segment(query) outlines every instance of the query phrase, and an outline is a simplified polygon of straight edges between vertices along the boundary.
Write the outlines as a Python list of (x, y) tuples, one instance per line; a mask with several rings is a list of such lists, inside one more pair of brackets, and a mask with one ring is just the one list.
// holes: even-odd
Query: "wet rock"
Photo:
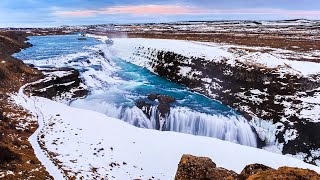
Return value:
[(159, 94), (150, 94), (146, 97), (150, 100), (155, 101), (158, 97)]
[(156, 101), (157, 99), (159, 103), (155, 102), (154, 103), (146, 102), (146, 100), (139, 100), (135, 103), (138, 108), (142, 110), (149, 120), (151, 118), (152, 114), (152, 113), (151, 109), (156, 107), (156, 114), (154, 118), (156, 119), (156, 127), (154, 127), (158, 130), (165, 130), (165, 123), (167, 122), (160, 123), (160, 121), (165, 121), (166, 117), (170, 114), (170, 104), (176, 101), (177, 100), (173, 97), (165, 95), (157, 94), (149, 94), (147, 97), (147, 99), (151, 101)]
[(165, 118), (170, 112), (170, 103), (172, 103), (176, 101), (177, 100), (173, 97), (167, 95), (155, 94), (150, 94), (146, 97), (150, 100), (153, 101), (158, 100), (160, 104), (159, 104), (157, 109), (159, 112), (161, 117)]
[(160, 116), (164, 118), (168, 115), (169, 115), (170, 111), (170, 105), (168, 104), (164, 104), (162, 103), (158, 105), (157, 109), (159, 112)]
[(258, 173), (261, 172), (269, 170), (274, 170), (274, 169), (264, 165), (260, 164), (250, 164), (252, 165), (247, 165), (242, 171), (239, 176), (240, 179), (246, 179), (250, 176)]
[(145, 102), (147, 101), (141, 100), (137, 100), (139, 101), (136, 101), (135, 105), (144, 112), (144, 113), (148, 118), (149, 120), (151, 116), (150, 110), (152, 105), (152, 104)]
[(164, 95), (158, 95), (158, 99), (160, 103), (167, 104), (175, 102), (177, 100), (175, 98), (170, 96)]
[(210, 158), (204, 157), (198, 157), (190, 155), (183, 155), (178, 166), (178, 169), (174, 180), (212, 180), (231, 179), (235, 179), (237, 175), (235, 172), (227, 170), (223, 168), (216, 167), (216, 165)]
[(175, 102), (176, 100), (175, 98), (167, 95), (155, 94), (149, 94), (147, 97), (148, 99), (153, 101), (157, 100), (160, 102), (158, 103), (162, 103), (166, 104)]

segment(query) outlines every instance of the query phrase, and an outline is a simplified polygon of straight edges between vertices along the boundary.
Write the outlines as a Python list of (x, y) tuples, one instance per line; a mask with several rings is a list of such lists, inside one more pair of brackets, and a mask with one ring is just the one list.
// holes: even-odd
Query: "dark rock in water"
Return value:
[[(170, 96), (158, 94), (149, 94), (147, 97), (147, 99), (153, 101), (158, 100), (159, 102), (159, 104), (157, 106), (155, 118), (156, 120), (156, 129), (159, 130), (164, 130), (165, 126), (165, 121), (162, 125), (162, 127), (161, 128), (160, 122), (160, 118), (162, 118), (164, 120), (170, 113), (170, 103), (172, 103), (176, 101), (175, 98)], [(155, 104), (154, 104), (147, 102), (144, 100), (139, 100), (135, 103), (138, 108), (142, 110), (149, 120), (151, 118), (152, 114), (151, 110), (154, 105), (155, 107), (156, 101)]]
[(153, 101), (156, 100), (157, 100), (161, 103), (162, 103), (166, 104), (175, 102), (176, 100), (175, 98), (167, 95), (155, 94), (149, 94), (147, 97), (148, 99)]
[(175, 98), (170, 96), (164, 95), (159, 95), (158, 98), (159, 102), (162, 103), (167, 104), (175, 102), (177, 100)]
[(158, 105), (157, 109), (160, 113), (160, 116), (164, 118), (170, 113), (170, 105), (168, 104), (164, 104), (162, 103)]
[(216, 167), (216, 165), (210, 158), (204, 157), (198, 157), (190, 155), (183, 155), (178, 166), (178, 169), (175, 176), (175, 180), (213, 180), (230, 179), (234, 179), (238, 176), (235, 172), (227, 170), (223, 168)]
[(143, 100), (139, 100), (135, 103), (136, 105), (139, 109), (141, 109), (146, 107), (150, 107), (152, 105), (147, 103)]
[(158, 94), (149, 94), (147, 97), (148, 99), (154, 101), (158, 98)]
[(247, 165), (242, 171), (239, 176), (240, 177), (242, 178), (240, 179), (246, 179), (250, 176), (254, 174), (256, 174), (260, 172), (270, 170), (274, 170), (274, 169), (269, 167), (262, 164), (250, 164), (252, 165)]
[(87, 38), (78, 38), (78, 40), (85, 41), (83, 40), (87, 40)]
[(135, 105), (144, 112), (144, 113), (147, 117), (149, 119), (151, 118), (151, 114), (150, 111), (152, 104), (148, 103), (147, 103), (143, 100), (140, 100), (136, 101)]

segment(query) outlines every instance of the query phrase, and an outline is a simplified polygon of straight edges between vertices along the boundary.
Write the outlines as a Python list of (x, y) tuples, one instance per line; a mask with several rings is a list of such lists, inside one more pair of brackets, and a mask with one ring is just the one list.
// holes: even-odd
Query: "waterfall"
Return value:
[(166, 120), (166, 130), (196, 135), (212, 137), (236, 143), (244, 145), (256, 147), (257, 146), (256, 137), (250, 126), (245, 118), (241, 116), (235, 115), (223, 116), (225, 115), (211, 115), (203, 113), (195, 112), (187, 108), (171, 108), (170, 114)]
[(145, 109), (142, 110), (135, 106), (133, 107), (127, 107), (123, 106), (117, 107), (116, 105), (105, 102), (100, 102), (99, 106), (95, 106), (98, 102), (87, 101), (89, 102), (76, 101), (70, 105), (75, 107), (89, 109), (103, 113), (111, 117), (117, 118), (137, 127), (152, 129), (157, 129), (157, 120), (160, 120), (160, 130), (167, 131), (171, 131), (195, 135), (211, 137), (232, 142), (235, 143), (253, 147), (257, 147), (257, 143), (256, 136), (245, 118), (239, 115), (234, 114), (227, 116), (214, 114), (214, 115), (197, 112), (185, 107), (171, 107), (170, 112), (165, 118), (161, 118), (157, 110), (157, 106), (152, 106), (149, 110)]
[[(25, 63), (29, 63), (42, 68), (55, 67), (70, 67), (79, 70), (81, 77), (90, 91), (90, 95), (83, 99), (79, 99), (71, 103), (71, 106), (80, 108), (93, 110), (121, 120), (140, 128), (155, 129), (165, 131), (172, 131), (202, 136), (212, 137), (244, 145), (255, 147), (257, 146), (256, 138), (255, 134), (246, 120), (241, 116), (234, 113), (229, 113), (230, 108), (218, 103), (208, 103), (215, 100), (209, 100), (195, 93), (189, 93), (188, 89), (184, 88), (158, 77), (142, 68), (126, 62), (113, 56), (113, 50), (108, 47), (105, 43), (101, 43), (89, 38), (87, 41), (79, 42), (76, 36), (49, 37), (31, 37), (34, 41), (33, 44), (41, 44), (41, 46), (35, 46), (20, 52), (18, 58), (23, 59)], [(160, 114), (156, 102), (148, 106), (144, 106), (140, 109), (134, 105), (136, 101), (141, 98), (145, 98), (149, 93), (156, 93), (169, 94), (181, 101), (176, 103), (175, 107), (171, 107), (169, 112), (164, 114)], [(191, 110), (195, 108), (193, 103), (183, 102), (186, 98), (202, 105), (204, 109)], [(214, 111), (201, 111), (205, 109), (209, 109)], [(75, 43), (64, 43), (70, 41)], [(228, 113), (221, 113), (220, 110)]]

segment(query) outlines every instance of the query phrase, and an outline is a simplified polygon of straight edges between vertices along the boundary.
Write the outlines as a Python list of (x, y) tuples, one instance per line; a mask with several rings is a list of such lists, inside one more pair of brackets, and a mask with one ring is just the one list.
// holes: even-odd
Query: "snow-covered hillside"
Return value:
[(106, 115), (87, 110), (82, 110), (43, 98), (37, 97), (27, 97), (21, 89), (19, 94), (13, 96), (15, 102), (33, 113), (34, 116), (38, 118), (39, 124), (39, 128), (30, 140), (36, 152), (37, 156), (46, 167), (50, 174), (57, 179), (64, 177), (72, 177), (90, 179), (106, 177), (117, 179), (131, 179), (136, 178), (147, 179), (151, 178), (160, 179), (173, 179), (181, 156), (186, 153), (196, 155), (209, 157), (219, 166), (239, 172), (248, 164), (255, 163), (261, 163), (274, 168), (281, 166), (286, 166), (308, 168), (320, 172), (320, 168), (290, 157), (274, 154), (263, 150), (235, 144), (213, 138), (195, 136), (171, 132), (162, 132), (154, 130), (142, 129), (132, 126), (120, 120), (108, 117)]

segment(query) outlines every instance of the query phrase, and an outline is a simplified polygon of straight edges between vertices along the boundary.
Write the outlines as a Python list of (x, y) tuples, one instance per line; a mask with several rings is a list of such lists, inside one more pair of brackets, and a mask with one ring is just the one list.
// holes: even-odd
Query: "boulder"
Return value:
[(174, 180), (212, 180), (231, 179), (235, 179), (237, 175), (235, 172), (227, 170), (226, 169), (217, 167), (216, 165), (210, 158), (206, 157), (198, 157), (190, 155), (183, 155), (178, 166), (178, 169)]
[(318, 180), (320, 179), (320, 175), (314, 171), (312, 170), (298, 168), (286, 167), (281, 167), (277, 170), (270, 170), (262, 171), (248, 177), (247, 179), (250, 180), (262, 179), (265, 180), (284, 180), (282, 179), (291, 180)]
[(242, 171), (239, 176), (240, 179), (246, 179), (250, 176), (258, 173), (261, 172), (269, 170), (274, 170), (274, 169), (264, 165), (260, 164), (250, 164), (252, 165), (247, 165)]

